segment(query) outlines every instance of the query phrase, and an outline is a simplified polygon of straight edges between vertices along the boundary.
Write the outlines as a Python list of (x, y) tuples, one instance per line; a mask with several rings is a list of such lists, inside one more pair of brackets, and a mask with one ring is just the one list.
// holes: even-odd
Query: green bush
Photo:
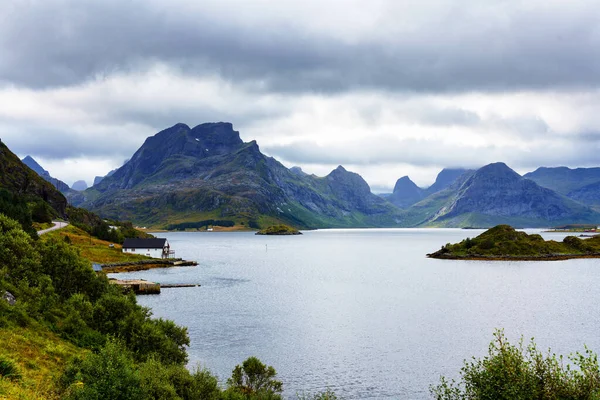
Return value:
[(99, 353), (91, 355), (82, 360), (77, 358), (70, 362), (61, 380), (62, 385), (66, 389), (64, 398), (68, 400), (100, 400), (104, 399), (121, 400), (131, 400), (144, 399), (141, 384), (141, 379), (131, 356), (125, 347), (117, 341), (109, 340)]
[(232, 377), (228, 379), (228, 392), (236, 396), (236, 394), (251, 398), (270, 399), (281, 399), (280, 393), (282, 392), (282, 383), (275, 379), (276, 375), (275, 369), (262, 363), (257, 357), (250, 357), (241, 364), (236, 366), (232, 373)]
[(494, 340), (490, 343), (488, 357), (466, 361), (460, 373), (461, 379), (458, 383), (442, 377), (439, 385), (430, 387), (431, 394), (438, 400), (503, 400), (553, 400), (600, 399), (600, 373), (597, 355), (586, 348), (584, 354), (577, 353), (568, 357), (573, 364), (566, 363), (562, 356), (558, 357), (549, 352), (545, 355), (538, 350), (533, 340), (525, 349), (522, 338), (517, 346), (511, 345), (501, 330), (494, 333)]

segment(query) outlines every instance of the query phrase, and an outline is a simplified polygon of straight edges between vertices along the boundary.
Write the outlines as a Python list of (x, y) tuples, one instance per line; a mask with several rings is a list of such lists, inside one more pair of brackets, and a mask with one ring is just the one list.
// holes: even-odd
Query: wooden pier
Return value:
[(111, 279), (110, 283), (120, 286), (124, 291), (133, 291), (136, 295), (153, 294), (160, 294), (162, 288), (181, 288), (200, 287), (200, 284), (163, 284), (147, 281), (142, 279), (132, 280), (125, 280)]
[(124, 291), (132, 291), (136, 294), (160, 294), (161, 288), (160, 284), (139, 279), (140, 280), (123, 280), (111, 279), (110, 283), (120, 286)]

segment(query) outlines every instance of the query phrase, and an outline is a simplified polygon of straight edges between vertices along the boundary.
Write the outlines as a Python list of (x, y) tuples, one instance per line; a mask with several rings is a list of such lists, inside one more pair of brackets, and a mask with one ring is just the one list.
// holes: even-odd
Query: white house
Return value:
[(166, 238), (162, 238), (140, 239), (137, 238), (133, 239), (125, 239), (122, 248), (122, 253), (138, 254), (156, 258), (168, 258), (170, 253), (170, 246)]

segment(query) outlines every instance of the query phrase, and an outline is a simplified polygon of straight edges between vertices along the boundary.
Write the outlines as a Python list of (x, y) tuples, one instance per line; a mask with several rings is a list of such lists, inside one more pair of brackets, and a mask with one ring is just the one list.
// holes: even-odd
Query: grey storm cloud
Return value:
[[(131, 156), (137, 147), (143, 143), (143, 137), (112, 137), (104, 135), (102, 140), (94, 140), (93, 137), (75, 134), (71, 132), (37, 127), (25, 127), (23, 131), (36, 131), (35, 135), (25, 133), (11, 136), (8, 140), (3, 139), (12, 151), (20, 155), (32, 155), (36, 157), (42, 157), (49, 160), (59, 160), (80, 157), (103, 159), (109, 157), (115, 160), (122, 160)], [(119, 143), (118, 147), (114, 143)]]
[[(299, 17), (296, 25), (268, 17), (253, 24), (241, 24), (238, 18), (231, 18), (236, 12), (235, 4), (190, 13), (176, 2), (172, 7), (160, 6), (154, 1), (91, 1), (57, 0), (26, 2), (8, 0), (0, 6), (0, 81), (20, 86), (38, 88), (76, 84), (120, 71), (137, 71), (153, 63), (165, 63), (179, 68), (183, 73), (197, 76), (216, 75), (233, 82), (252, 85), (262, 90), (286, 92), (303, 91), (331, 92), (367, 88), (390, 90), (443, 91), (546, 89), (598, 86), (600, 79), (600, 52), (589, 50), (600, 48), (600, 35), (596, 34), (600, 19), (595, 2), (580, 2), (567, 10), (540, 3), (540, 7), (526, 7), (525, 2), (497, 0), (486, 2), (485, 12), (478, 13), (479, 2), (464, 1), (459, 8), (441, 0), (442, 10), (437, 16), (434, 1), (431, 12), (436, 18), (403, 29), (394, 27), (396, 21), (412, 18), (410, 6), (418, 7), (419, 2), (406, 2), (404, 8), (393, 1), (385, 2), (380, 34), (345, 40), (343, 36), (310, 30), (310, 19)], [(345, 3), (339, 2), (339, 14), (344, 12)]]

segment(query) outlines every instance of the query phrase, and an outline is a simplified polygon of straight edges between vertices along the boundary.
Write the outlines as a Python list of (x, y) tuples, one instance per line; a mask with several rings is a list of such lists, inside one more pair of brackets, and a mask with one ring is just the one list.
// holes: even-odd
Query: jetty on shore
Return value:
[(197, 266), (199, 264), (194, 261), (188, 261), (181, 259), (153, 259), (149, 260), (144, 260), (128, 262), (122, 262), (108, 263), (100, 265), (102, 271), (106, 273), (112, 273), (129, 272), (146, 270), (158, 268), (185, 267)]
[(141, 279), (124, 280), (116, 279), (110, 279), (109, 282), (116, 285), (120, 286), (124, 291), (133, 291), (136, 295), (153, 294), (161, 294), (161, 289), (168, 288), (179, 288), (200, 287), (200, 284), (162, 284), (148, 281)]

